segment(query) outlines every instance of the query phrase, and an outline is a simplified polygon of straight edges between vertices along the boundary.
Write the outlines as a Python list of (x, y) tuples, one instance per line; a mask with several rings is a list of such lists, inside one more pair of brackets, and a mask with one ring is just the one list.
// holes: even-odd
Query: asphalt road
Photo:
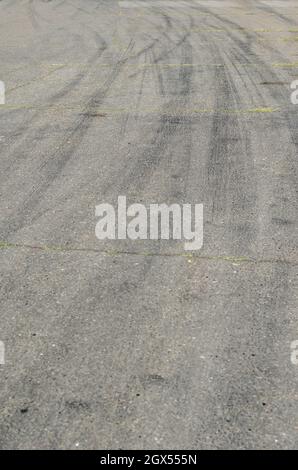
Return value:
[[(298, 6), (293, 2), (262, 1), (180, 2), (146, 2), (146, 9), (140, 3), (90, 0), (4, 0), (0, 2), (0, 78), (6, 85), (6, 103), (0, 106), (0, 306), (1, 310), (0, 339), (5, 346), (5, 364), (0, 366), (0, 448), (5, 449), (259, 449), (298, 448), (298, 366), (291, 362), (291, 341), (298, 340), (297, 219), (297, 107), (291, 103), (291, 81), (298, 79)], [(201, 250), (186, 254), (181, 241), (99, 241), (95, 236), (95, 206), (104, 202), (114, 204), (122, 194), (132, 203), (204, 203), (204, 244)]]

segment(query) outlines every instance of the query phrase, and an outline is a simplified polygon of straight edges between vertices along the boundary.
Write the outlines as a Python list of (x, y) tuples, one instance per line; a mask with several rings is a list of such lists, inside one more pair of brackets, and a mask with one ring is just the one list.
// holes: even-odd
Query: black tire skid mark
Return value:
[(40, 171), (44, 173), (39, 183), (24, 200), (22, 206), (17, 209), (15, 215), (8, 220), (3, 220), (2, 224), (2, 236), (6, 237), (10, 234), (19, 230), (29, 222), (33, 223), (41, 216), (43, 212), (39, 212), (32, 217), (32, 209), (38, 206), (42, 197), (55, 180), (72, 157), (77, 145), (77, 142), (82, 140), (92, 123), (92, 119), (88, 118), (88, 110), (100, 105), (103, 101), (107, 93), (120, 73), (124, 64), (127, 60), (127, 55), (131, 47), (131, 43), (126, 51), (113, 68), (109, 76), (104, 83), (100, 90), (96, 90), (86, 103), (84, 111), (76, 120), (70, 131), (65, 136), (60, 144), (59, 149), (45, 159), (40, 167)]

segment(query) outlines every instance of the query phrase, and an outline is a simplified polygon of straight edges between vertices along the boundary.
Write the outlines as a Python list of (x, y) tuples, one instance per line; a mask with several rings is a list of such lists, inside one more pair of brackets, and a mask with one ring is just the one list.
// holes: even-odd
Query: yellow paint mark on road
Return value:
[(286, 38), (282, 38), (282, 41), (287, 42), (293, 42), (298, 41), (298, 36), (293, 36), (295, 37)]
[[(54, 64), (42, 63), (38, 65), (34, 65), (35, 67), (50, 68), (47, 74), (40, 77), (37, 77), (30, 81), (25, 83), (24, 85), (33, 81), (44, 80), (50, 74), (57, 71), (62, 68), (67, 69), (74, 68), (78, 70), (94, 71), (99, 68), (110, 68), (115, 66), (115, 63), (110, 63), (92, 64), (92, 65), (85, 63), (77, 63), (58, 63)], [(159, 62), (155, 63), (129, 63), (123, 64), (123, 69), (129, 69), (158, 68), (185, 68), (190, 67), (195, 68), (224, 67), (229, 67), (229, 64), (223, 63), (166, 63)], [(298, 62), (280, 63), (273, 62), (275, 63), (268, 63), (268, 66), (271, 66), (275, 68), (281, 68), (298, 67)], [(248, 67), (256, 67), (261, 68), (262, 64), (255, 62), (237, 62), (237, 66)], [(19, 69), (10, 69), (5, 72), (8, 73), (15, 72)], [(19, 85), (23, 87), (23, 84)]]
[(242, 256), (237, 256), (239, 257), (233, 256), (222, 256), (222, 259), (226, 261), (231, 261), (229, 262), (237, 263), (246, 262), (250, 260), (250, 258)]
[(63, 253), (92, 253), (114, 257), (115, 256), (131, 256), (154, 257), (166, 257), (170, 258), (179, 257), (183, 257), (192, 261), (221, 261), (231, 263), (273, 263), (298, 264), (298, 260), (294, 259), (262, 258), (254, 258), (245, 256), (211, 255), (201, 255), (195, 252), (165, 252), (143, 251), (123, 250), (117, 249), (113, 250), (105, 249), (99, 249), (92, 247), (65, 246), (32, 244), (12, 243), (13, 242), (0, 241), (0, 249), (23, 249), (35, 251)]
[[(238, 27), (240, 28), (215, 28), (217, 27), (211, 28), (201, 28), (195, 27), (197, 28), (190, 28), (190, 32), (209, 33), (214, 33), (221, 32), (228, 33), (233, 32), (264, 33), (286, 33), (297, 32), (297, 30), (291, 29), (286, 29), (278, 28), (274, 29), (270, 28), (257, 28), (255, 29)], [(175, 31), (177, 31), (176, 28)]]
[(279, 68), (298, 68), (298, 62), (293, 62), (291, 63), (274, 63), (273, 62), (272, 67)]
[(22, 104), (24, 105), (9, 105), (5, 104), (0, 106), (0, 110), (40, 110), (57, 112), (66, 111), (74, 111), (85, 114), (89, 113), (91, 118), (94, 115), (100, 115), (104, 117), (108, 117), (108, 115), (117, 114), (151, 114), (170, 115), (205, 114), (213, 114), (217, 113), (222, 114), (239, 114), (254, 113), (258, 114), (263, 113), (273, 113), (281, 110), (280, 108), (266, 107), (260, 107), (244, 109), (220, 108), (174, 108), (165, 110), (165, 109), (157, 107), (156, 108), (146, 107), (135, 109), (126, 107), (118, 108), (114, 107), (104, 108), (99, 108), (93, 107), (87, 108), (80, 105), (49, 105), (39, 106)]
[(263, 107), (259, 108), (253, 108), (248, 110), (247, 112), (252, 113), (271, 113), (275, 112), (279, 110), (279, 108)]

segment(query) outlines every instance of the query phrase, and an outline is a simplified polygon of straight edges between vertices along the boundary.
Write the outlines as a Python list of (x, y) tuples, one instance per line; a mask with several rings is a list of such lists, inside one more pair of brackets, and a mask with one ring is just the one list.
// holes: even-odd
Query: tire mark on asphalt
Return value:
[(29, 219), (31, 223), (38, 219), (42, 215), (38, 212), (32, 217), (32, 208), (39, 205), (41, 197), (51, 185), (71, 158), (78, 142), (82, 140), (83, 136), (87, 133), (92, 121), (88, 115), (88, 111), (96, 106), (100, 105), (104, 100), (105, 96), (120, 73), (123, 66), (127, 60), (127, 55), (132, 47), (132, 42), (128, 47), (125, 52), (112, 69), (108, 77), (100, 88), (96, 90), (88, 100), (84, 108), (84, 114), (79, 115), (71, 129), (63, 139), (59, 146), (58, 150), (45, 159), (40, 167), (40, 169), (43, 173), (38, 184), (24, 200), (22, 206), (16, 210), (14, 216), (8, 220), (3, 220), (1, 224), (2, 226), (1, 233), (6, 234), (18, 231), (27, 224)]

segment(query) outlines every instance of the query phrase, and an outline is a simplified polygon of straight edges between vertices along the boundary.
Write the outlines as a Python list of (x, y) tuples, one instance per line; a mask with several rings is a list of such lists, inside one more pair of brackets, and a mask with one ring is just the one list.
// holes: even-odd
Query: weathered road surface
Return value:
[[(226, 448), (298, 448), (297, 366), (291, 363), (291, 342), (298, 339), (297, 298), (297, 118), (298, 106), (292, 105), (290, 83), (298, 77), (298, 9), (294, 2), (254, 1), (191, 2), (170, 7), (166, 2), (143, 8), (139, 3), (92, 0), (3, 0), (0, 4), (0, 79), (6, 83), (6, 104), (0, 106), (0, 234), (1, 310), (0, 339), (5, 345), (5, 365), (0, 365), (0, 442), (2, 448), (124, 448), (187, 449)], [(95, 206), (103, 202), (116, 203), (118, 195), (126, 195), (130, 203), (204, 203), (204, 248), (186, 257), (182, 242), (117, 241), (101, 242), (95, 238)]]

